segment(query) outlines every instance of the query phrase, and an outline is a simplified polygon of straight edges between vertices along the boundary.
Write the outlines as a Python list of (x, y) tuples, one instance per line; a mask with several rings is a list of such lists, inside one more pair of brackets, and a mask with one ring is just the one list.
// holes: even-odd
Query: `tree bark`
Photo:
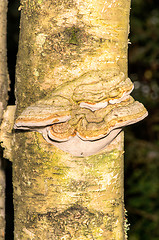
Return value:
[(1, 123), (4, 110), (6, 109), (8, 97), (8, 88), (9, 82), (7, 66), (7, 34), (6, 36), (7, 30), (7, 6), (8, 4), (7, 0), (2, 0), (0, 3), (0, 23), (1, 21), (0, 28), (0, 94), (0, 123)]
[[(123, 150), (123, 133), (119, 134), (112, 143), (100, 152), (88, 157), (75, 157), (47, 143), (39, 133), (19, 131), (15, 133), (13, 172), (15, 224), (15, 239), (75, 239), (83, 240), (87, 239), (114, 240), (127, 239), (124, 230)], [(126, 0), (83, 0), (61, 0), (57, 1), (27, 0), (21, 0), (21, 15), (19, 47), (16, 72), (16, 101), (17, 105), (16, 116), (20, 114), (26, 107), (54, 91), (60, 85), (75, 79), (86, 73), (96, 70), (101, 71), (108, 69), (110, 73), (117, 67), (127, 75), (127, 53), (130, 1)]]
[[(8, 80), (7, 61), (7, 51), (6, 46), (7, 40), (6, 42), (7, 36), (6, 38), (7, 22), (7, 0), (4, 0), (0, 1), (0, 124), (1, 124), (3, 117), (4, 110), (6, 109), (8, 97), (8, 84), (9, 84)], [(0, 240), (4, 239), (5, 235), (5, 176), (3, 163), (2, 158), (2, 150), (1, 148), (0, 159)], [(1, 141), (1, 137), (0, 135), (0, 139)]]

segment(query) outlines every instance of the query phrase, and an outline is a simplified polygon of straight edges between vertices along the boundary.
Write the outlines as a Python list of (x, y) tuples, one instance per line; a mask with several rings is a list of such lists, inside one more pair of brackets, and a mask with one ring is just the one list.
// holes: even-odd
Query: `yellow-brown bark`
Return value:
[[(75, 157), (47, 143), (39, 133), (29, 132), (15, 132), (14, 160), (13, 169), (15, 220), (15, 239), (58, 239), (84, 240), (88, 239), (109, 240), (119, 240), (124, 239), (123, 192), (123, 134), (119, 135), (108, 147), (98, 154), (87, 157)], [(126, 0), (72, 0), (46, 1), (38, 0), (34, 1), (25, 0), (21, 2), (21, 27), (18, 56), (16, 82), (17, 116), (28, 106), (51, 92), (60, 85), (93, 70), (102, 70), (107, 69), (111, 72), (118, 68), (127, 75), (127, 54), (129, 15), (130, 1)]]
[[(6, 42), (7, 36), (7, 0), (1, 0), (0, 3), (0, 145), (2, 145), (1, 132), (1, 124), (4, 117), (4, 112), (6, 108), (7, 104), (8, 96), (8, 89), (9, 81), (7, 67), (7, 40)], [(5, 237), (5, 174), (3, 164), (2, 154), (0, 154), (0, 240), (3, 240)]]

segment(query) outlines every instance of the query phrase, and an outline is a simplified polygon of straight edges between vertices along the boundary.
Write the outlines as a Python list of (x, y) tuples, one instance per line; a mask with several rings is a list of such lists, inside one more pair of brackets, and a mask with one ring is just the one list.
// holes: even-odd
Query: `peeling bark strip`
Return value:
[[(1, 0), (0, 3), (0, 143), (2, 146), (1, 126), (2, 120), (4, 117), (4, 112), (6, 108), (8, 99), (8, 90), (9, 80), (7, 66), (7, 47), (6, 49), (7, 41), (7, 7), (8, 1), (6, 0)], [(0, 154), (0, 239), (3, 240), (5, 237), (5, 174), (2, 162), (2, 154)]]
[[(50, 0), (46, 1), (40, 0), (21, 0), (21, 26), (16, 76), (16, 96), (17, 106), (16, 117), (20, 116), (16, 122), (16, 128), (32, 128), (37, 130), (37, 121), (39, 129), (43, 134), (45, 138), (53, 138), (56, 131), (56, 140), (60, 138), (64, 140), (75, 134), (88, 140), (107, 135), (112, 125), (112, 118), (120, 112), (120, 116), (124, 113), (124, 118), (129, 117), (124, 121), (142, 118), (146, 113), (145, 107), (134, 101), (129, 95), (133, 86), (131, 82), (127, 77), (127, 44), (130, 1), (126, 0), (60, 0), (56, 1)], [(53, 239), (58, 240), (63, 239), (84, 240), (88, 239), (113, 240), (127, 239), (124, 233), (123, 182), (123, 133), (119, 134), (101, 153), (87, 157), (75, 157), (46, 142), (38, 132), (16, 131), (15, 136), (14, 161), (13, 165), (14, 185), (15, 227), (15, 239)], [(134, 109), (132, 118), (127, 112), (114, 110), (131, 103), (141, 107)], [(50, 119), (54, 122), (47, 130)], [(111, 123), (107, 131), (107, 123)], [(35, 119), (36, 125), (32, 125)], [(36, 109), (39, 103), (40, 108)], [(49, 115), (45, 116), (46, 111)]]
[(7, 42), (7, 38), (6, 34), (7, 28), (7, 0), (4, 0), (0, 1), (0, 123), (1, 125), (3, 113), (6, 108), (7, 104), (8, 96), (8, 90), (9, 80), (7, 66), (7, 47), (6, 49)]

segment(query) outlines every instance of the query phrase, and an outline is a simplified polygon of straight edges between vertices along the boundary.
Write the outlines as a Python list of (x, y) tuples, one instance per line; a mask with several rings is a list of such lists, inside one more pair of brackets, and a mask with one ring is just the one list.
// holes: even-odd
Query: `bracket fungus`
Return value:
[(129, 78), (125, 78), (124, 73), (120, 72), (110, 73), (107, 71), (92, 71), (83, 75), (78, 78), (60, 85), (52, 94), (36, 102), (25, 109), (16, 120), (14, 127), (15, 129), (36, 131), (41, 133), (46, 141), (63, 150), (70, 153), (75, 156), (89, 156), (98, 152), (103, 149), (119, 134), (123, 127), (137, 122), (143, 119), (148, 115), (147, 111), (143, 105), (137, 101), (134, 100), (130, 95), (133, 89), (133, 84)]

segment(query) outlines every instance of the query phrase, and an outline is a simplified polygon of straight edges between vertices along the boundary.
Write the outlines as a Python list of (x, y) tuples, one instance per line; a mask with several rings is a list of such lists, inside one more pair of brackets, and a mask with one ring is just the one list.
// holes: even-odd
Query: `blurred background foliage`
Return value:
[[(135, 84), (135, 89), (132, 94), (135, 98), (143, 103), (149, 111), (149, 116), (141, 122), (125, 129), (125, 200), (126, 208), (128, 211), (128, 218), (130, 225), (129, 236), (129, 240), (159, 240), (159, 0), (132, 0), (131, 11), (130, 28), (131, 32), (129, 37), (131, 42), (129, 46), (129, 76)], [(19, 20), (19, 16), (20, 14), (18, 10), (19, 5), (19, 1), (15, 0), (9, 0), (8, 21), (8, 64), (11, 82), (11, 87), (9, 104), (15, 104), (15, 99), (13, 93), (15, 74), (15, 67), (18, 44)], [(8, 228), (11, 233), (11, 223), (8, 219)], [(6, 209), (9, 216), (11, 215), (11, 210), (9, 206), (9, 209)], [(6, 234), (6, 239), (12, 239), (12, 237)]]
[(131, 45), (129, 45), (129, 76), (135, 84), (135, 89), (132, 95), (144, 104), (148, 110), (149, 116), (141, 122), (125, 129), (125, 200), (126, 208), (128, 211), (128, 218), (130, 225), (130, 231), (128, 232), (129, 240), (159, 240), (159, 0), (132, 0), (130, 24), (130, 37)]

